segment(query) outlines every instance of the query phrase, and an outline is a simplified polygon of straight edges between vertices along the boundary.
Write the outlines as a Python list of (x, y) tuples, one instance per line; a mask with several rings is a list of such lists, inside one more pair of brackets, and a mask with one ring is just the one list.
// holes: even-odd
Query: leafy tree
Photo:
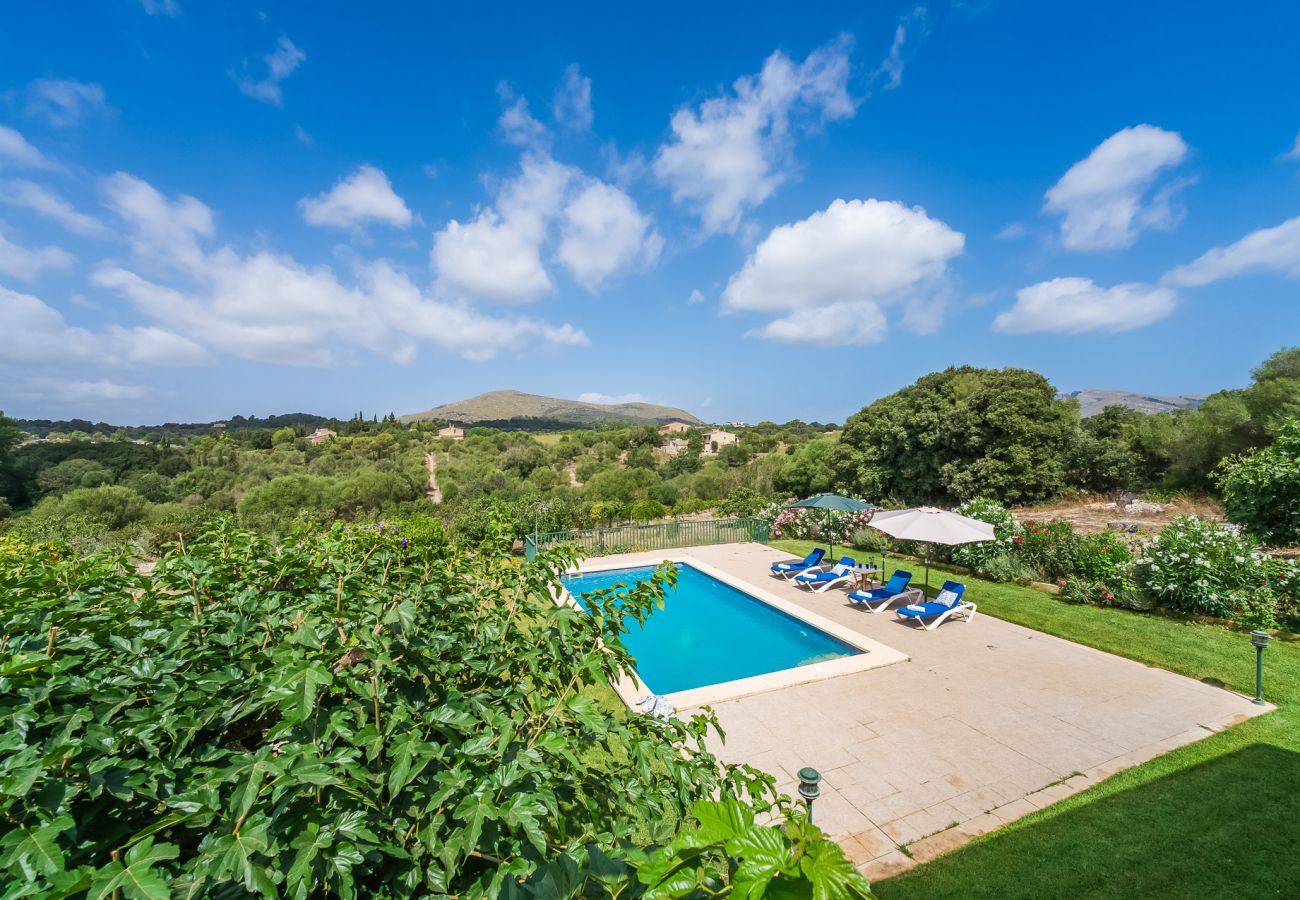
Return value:
[(818, 437), (804, 443), (793, 450), (785, 459), (780, 468), (773, 476), (773, 483), (776, 490), (786, 495), (802, 498), (833, 490), (833, 477), (830, 461), (837, 442), (832, 437)]
[(275, 430), (271, 437), (271, 444), (274, 446), (284, 446), (291, 445), (296, 441), (297, 435), (294, 429), (289, 427), (284, 427)]
[(1274, 545), (1300, 545), (1300, 420), (1292, 419), (1283, 428), (1276, 440), (1269, 446), (1242, 457), (1226, 460), (1217, 473), (1217, 482), (1222, 491), (1223, 507), (1230, 521), (1241, 525), (1259, 539)]
[(1274, 353), (1252, 371), (1252, 377), (1256, 384), (1280, 378), (1300, 380), (1300, 347), (1283, 348)]
[(1053, 387), (1039, 374), (1020, 369), (978, 369), (961, 366), (922, 377), (915, 384), (878, 401), (851, 417), (829, 461), (836, 484), (866, 497), (893, 496), (912, 502), (959, 500), (984, 495), (1002, 502), (1026, 502), (1053, 497), (1067, 485), (1068, 457), (1080, 431), (1077, 404), (1056, 399)]
[(76, 488), (54, 502), (55, 516), (80, 518), (110, 530), (115, 530), (139, 521), (145, 517), (148, 509), (148, 502), (134, 491), (119, 485), (108, 485), (90, 488)]
[(37, 485), (45, 496), (57, 496), (79, 487), (96, 487), (113, 482), (113, 473), (96, 461), (83, 458), (71, 458), (45, 469), (37, 477)]
[(1118, 405), (1107, 406), (1102, 412), (1082, 420), (1082, 431), (1075, 444), (1071, 456), (1070, 470), (1072, 483), (1087, 490), (1101, 492), (1136, 488), (1142, 481), (1143, 459), (1137, 448), (1138, 425), (1145, 416), (1141, 412)]
[(274, 544), (226, 525), (164, 556), (147, 576), (113, 555), (82, 557), (55, 549), (0, 542), (0, 716), (6, 729), (6, 791), (0, 795), (0, 873), (30, 895), (223, 896), (572, 896), (581, 881), (596, 895), (677, 897), (692, 891), (867, 898), (870, 890), (841, 852), (783, 800), (771, 825), (755, 824), (773, 806), (772, 780), (749, 768), (724, 765), (704, 745), (712, 716), (659, 720), (600, 702), (609, 682), (634, 671), (621, 637), (663, 603), (676, 574), (670, 568), (629, 588), (587, 594), (587, 611), (553, 604), (550, 592), (575, 558), (562, 548), (521, 564), (510, 556), (508, 531), (495, 524), (477, 552), (453, 552), (404, 538), (400, 529), (336, 527)]

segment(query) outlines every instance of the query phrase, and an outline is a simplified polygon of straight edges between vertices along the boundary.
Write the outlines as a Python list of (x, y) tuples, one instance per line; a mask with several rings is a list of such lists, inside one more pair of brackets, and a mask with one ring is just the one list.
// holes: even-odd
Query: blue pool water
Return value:
[[(643, 682), (656, 694), (671, 693), (857, 654), (859, 650), (687, 564), (678, 564), (679, 575), (676, 590), (669, 590), (663, 609), (654, 611), (643, 628), (633, 621), (623, 641), (637, 661), (637, 671)], [(565, 577), (564, 584), (581, 605), (585, 593), (649, 578), (655, 567), (643, 567)]]

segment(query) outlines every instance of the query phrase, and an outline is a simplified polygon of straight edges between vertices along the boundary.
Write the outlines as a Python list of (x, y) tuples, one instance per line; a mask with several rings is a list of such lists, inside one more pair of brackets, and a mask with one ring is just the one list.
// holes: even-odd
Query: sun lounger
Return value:
[(805, 573), (818, 568), (825, 554), (825, 550), (821, 548), (816, 548), (801, 561), (776, 563), (771, 566), (771, 574), (789, 579), (798, 574)]
[(856, 564), (855, 559), (845, 556), (835, 566), (826, 571), (804, 573), (795, 576), (793, 580), (798, 584), (818, 593), (823, 592), (834, 585), (852, 581), (854, 577), (853, 568)]
[(867, 591), (854, 591), (848, 595), (850, 601), (866, 607), (870, 612), (877, 613), (881, 612), (898, 599), (911, 596), (922, 597), (920, 590), (909, 586), (912, 573), (902, 570), (896, 570), (886, 584), (879, 588)]
[(937, 598), (933, 601), (901, 607), (895, 610), (900, 619), (911, 619), (919, 623), (926, 630), (933, 630), (950, 617), (959, 614), (968, 622), (972, 620), (976, 612), (976, 604), (963, 600), (965, 586), (949, 581), (944, 583)]

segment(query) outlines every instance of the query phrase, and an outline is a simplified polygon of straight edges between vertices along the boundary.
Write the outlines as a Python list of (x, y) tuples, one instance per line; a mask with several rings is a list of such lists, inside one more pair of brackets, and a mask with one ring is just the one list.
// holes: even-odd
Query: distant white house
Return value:
[(715, 429), (705, 433), (703, 452), (709, 455), (719, 453), (724, 447), (739, 443), (739, 437), (731, 432), (719, 429)]
[(316, 428), (313, 432), (306, 436), (306, 439), (313, 444), (319, 444), (325, 441), (333, 438), (337, 436), (336, 432), (330, 429), (324, 428)]
[(458, 441), (464, 440), (464, 432), (462, 428), (454, 425), (450, 425), (443, 428), (438, 431), (438, 437)]
[(692, 427), (688, 424), (680, 421), (673, 421), (662, 425), (659, 429), (660, 435), (679, 434), (687, 432)]

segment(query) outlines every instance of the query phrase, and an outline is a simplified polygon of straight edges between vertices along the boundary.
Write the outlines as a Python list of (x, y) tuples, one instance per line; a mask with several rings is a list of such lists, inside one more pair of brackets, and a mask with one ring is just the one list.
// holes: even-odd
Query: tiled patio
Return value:
[[(730, 761), (748, 763), (776, 775), (780, 788), (795, 797), (795, 771), (809, 765), (823, 773), (822, 794), (815, 806), (815, 821), (836, 838), (870, 879), (894, 874), (1121, 771), (1267, 710), (1234, 693), (983, 615), (969, 623), (953, 620), (929, 633), (898, 621), (891, 611), (876, 615), (850, 606), (842, 590), (813, 595), (766, 574), (771, 563), (789, 556), (759, 544), (736, 544), (599, 559), (601, 565), (691, 557), (911, 656), (911, 661), (782, 688), (713, 704), (728, 737), (718, 754)], [(979, 603), (978, 589), (968, 598)]]

